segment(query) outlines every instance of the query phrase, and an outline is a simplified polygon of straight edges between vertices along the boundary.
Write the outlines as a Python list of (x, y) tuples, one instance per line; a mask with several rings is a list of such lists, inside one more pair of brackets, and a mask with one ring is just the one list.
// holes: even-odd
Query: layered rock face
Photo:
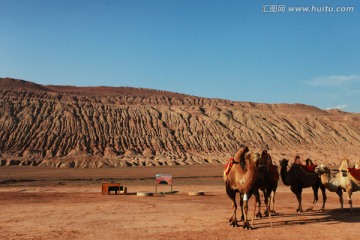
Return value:
[(0, 165), (22, 165), (64, 167), (98, 167), (176, 165), (214, 163), (223, 163), (236, 152), (241, 144), (247, 144), (251, 150), (258, 151), (267, 147), (276, 160), (283, 157), (292, 158), (298, 153), (305, 158), (310, 157), (322, 162), (337, 162), (345, 156), (357, 162), (360, 145), (360, 114), (346, 113), (338, 111), (324, 111), (314, 107), (305, 105), (273, 104), (260, 104), (203, 98), (168, 92), (147, 89), (96, 87), (44, 86), (29, 82), (6, 78), (0, 80)]

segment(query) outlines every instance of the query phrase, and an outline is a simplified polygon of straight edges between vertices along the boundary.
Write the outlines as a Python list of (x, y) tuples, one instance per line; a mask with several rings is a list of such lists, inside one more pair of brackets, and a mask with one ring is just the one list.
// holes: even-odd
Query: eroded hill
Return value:
[(254, 152), (267, 147), (276, 161), (283, 157), (292, 159), (296, 153), (305, 158), (310, 157), (320, 162), (337, 162), (345, 156), (354, 161), (359, 160), (360, 142), (360, 114), (346, 113), (339, 111), (326, 111), (310, 106), (298, 104), (260, 104), (203, 98), (181, 94), (147, 89), (129, 88), (54, 86), (44, 86), (20, 80), (6, 78), (0, 80), (0, 153), (1, 165), (33, 165), (61, 167), (92, 167), (174, 165), (212, 163), (223, 163), (236, 152), (241, 144), (247, 144)]

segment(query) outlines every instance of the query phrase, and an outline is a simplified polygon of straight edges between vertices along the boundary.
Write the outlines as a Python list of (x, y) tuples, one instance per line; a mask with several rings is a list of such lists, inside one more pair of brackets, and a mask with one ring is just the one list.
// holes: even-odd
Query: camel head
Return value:
[(236, 154), (234, 158), (235, 161), (237, 162), (244, 161), (245, 159), (245, 155), (249, 150), (249, 148), (247, 146), (243, 145), (241, 145), (240, 148)]
[(268, 154), (268, 153), (266, 149), (264, 149), (261, 153), (261, 157), (269, 155)]
[(267, 151), (266, 149), (262, 151), (260, 157), (258, 164), (261, 165), (268, 165), (272, 164), (271, 156), (270, 155)]
[(280, 162), (279, 162), (281, 167), (283, 168), (284, 166), (286, 168), (288, 165), (289, 160), (288, 160), (284, 158), (285, 159), (280, 160)]
[(315, 168), (315, 173), (317, 173), (321, 175), (322, 174), (330, 174), (330, 170), (331, 171), (329, 167), (327, 165), (323, 164), (320, 165)]

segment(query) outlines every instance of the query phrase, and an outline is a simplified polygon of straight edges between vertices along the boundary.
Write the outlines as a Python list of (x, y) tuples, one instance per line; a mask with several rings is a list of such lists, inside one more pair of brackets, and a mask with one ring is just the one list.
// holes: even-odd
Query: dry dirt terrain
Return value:
[[(252, 230), (230, 227), (227, 221), (231, 214), (231, 203), (225, 193), (222, 177), (223, 166), (197, 166), (149, 167), (108, 168), (96, 169), (68, 169), (16, 166), (0, 167), (0, 204), (1, 208), (0, 227), (0, 239), (142, 239), (329, 239), (358, 239), (360, 223), (360, 194), (356, 192), (353, 196), (354, 211), (351, 215), (345, 203), (346, 210), (341, 211), (337, 196), (333, 193), (327, 192), (328, 198), (325, 212), (319, 212), (321, 201), (315, 206), (315, 211), (296, 213), (296, 198), (280, 180), (276, 198), (276, 214), (272, 219), (274, 227), (270, 227), (270, 218), (256, 219)], [(152, 197), (141, 197), (133, 194), (140, 191), (153, 192), (156, 173), (172, 174), (174, 178), (173, 189), (179, 192), (172, 195), (156, 195)], [(101, 182), (119, 182), (128, 188), (129, 195), (101, 195)], [(306, 188), (303, 193), (303, 203), (306, 209), (312, 200), (312, 191)], [(205, 196), (189, 196), (188, 191), (205, 191)], [(169, 185), (160, 185), (159, 191), (169, 191)], [(253, 208), (254, 198), (250, 198), (251, 219)]]
[[(272, 228), (269, 218), (256, 219), (252, 231), (230, 227), (228, 221), (232, 213), (231, 202), (225, 193), (222, 175), (224, 165), (237, 151), (242, 144), (247, 145), (251, 152), (259, 152), (263, 149), (268, 149), (276, 165), (283, 157), (292, 161), (297, 153), (303, 161), (310, 157), (316, 164), (325, 163), (333, 167), (346, 157), (353, 164), (359, 160), (360, 144), (360, 114), (321, 109), (303, 104), (265, 104), (204, 98), (163, 91), (125, 87), (97, 87), (45, 86), (27, 81), (0, 77), (0, 239), (182, 239), (358, 239), (360, 223), (360, 194), (355, 192), (353, 196), (354, 211), (350, 214), (345, 196), (345, 210), (341, 210), (337, 195), (329, 192), (325, 211), (319, 212), (321, 201), (315, 206), (315, 211), (296, 213), (297, 201), (290, 189), (279, 182)], [(155, 188), (155, 177), (158, 173), (173, 174), (175, 195), (160, 194), (150, 197), (137, 197), (136, 192), (153, 192)], [(108, 182), (119, 182), (128, 188), (128, 195), (101, 195), (101, 185)], [(307, 208), (313, 200), (311, 188), (303, 191), (303, 208)], [(160, 185), (158, 190), (165, 193), (171, 189), (168, 185)], [(189, 192), (205, 191), (204, 196), (189, 196)], [(254, 208), (254, 198), (250, 198), (250, 219)]]

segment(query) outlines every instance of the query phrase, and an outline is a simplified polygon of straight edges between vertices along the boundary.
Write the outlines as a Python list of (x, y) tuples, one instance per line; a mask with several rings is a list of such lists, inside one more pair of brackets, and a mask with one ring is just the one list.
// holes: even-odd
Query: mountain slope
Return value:
[(322, 162), (338, 162), (339, 158), (346, 157), (356, 161), (360, 147), (360, 115), (335, 111), (324, 111), (314, 107), (300, 104), (260, 104), (230, 101), (218, 99), (210, 99), (156, 90), (131, 88), (46, 86), (15, 79), (0, 79), (0, 147), (1, 165), (18, 164), (63, 167), (95, 167), (114, 166), (195, 164), (200, 163), (222, 163), (234, 154), (242, 143), (247, 144), (251, 150), (258, 151), (267, 146), (276, 161), (283, 157), (292, 159), (297, 152), (304, 158), (311, 157)]

